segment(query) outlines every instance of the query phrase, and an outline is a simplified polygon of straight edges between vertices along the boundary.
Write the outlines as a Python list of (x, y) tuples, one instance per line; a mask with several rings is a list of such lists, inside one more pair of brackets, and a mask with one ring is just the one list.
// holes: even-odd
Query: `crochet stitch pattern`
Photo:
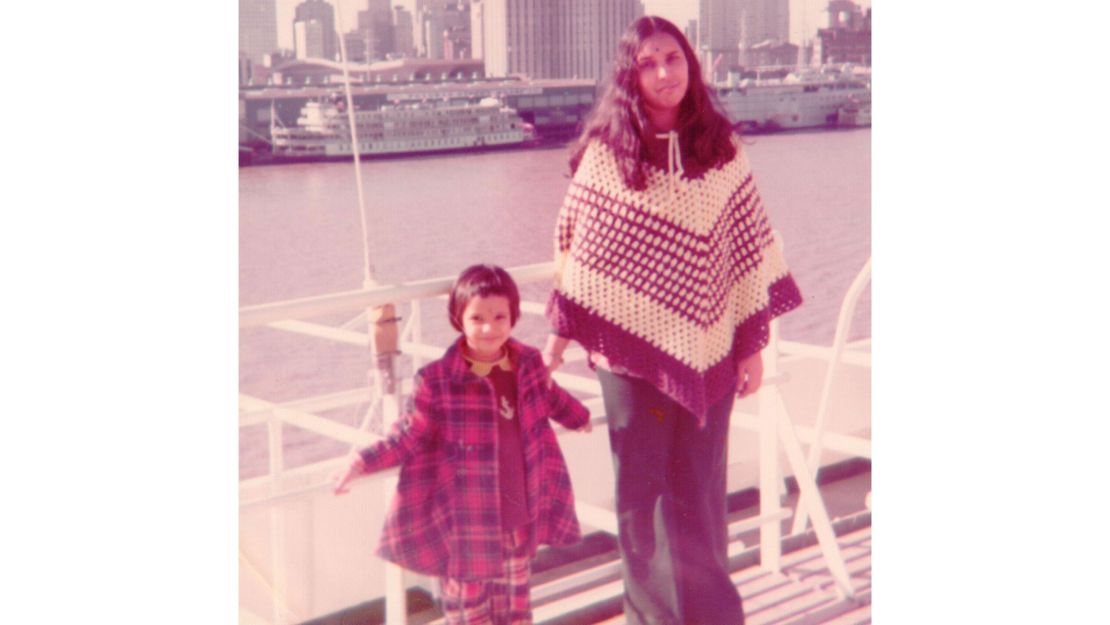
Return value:
[(649, 381), (690, 411), (703, 423), (708, 407), (735, 389), (737, 362), (767, 346), (770, 320), (801, 305), (802, 297), (786, 265), (781, 246), (770, 227), (745, 154), (736, 136), (732, 137), (738, 153), (732, 161), (695, 178), (650, 167), (644, 192), (625, 187), (611, 148), (596, 140), (587, 148), (560, 211), (556, 231), (557, 275), (546, 313), (555, 333), (578, 341), (587, 351), (603, 353), (612, 365)]

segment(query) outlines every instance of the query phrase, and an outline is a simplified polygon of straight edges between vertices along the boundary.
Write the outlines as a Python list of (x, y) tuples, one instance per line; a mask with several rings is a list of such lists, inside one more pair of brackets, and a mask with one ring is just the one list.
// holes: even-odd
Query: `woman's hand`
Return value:
[(555, 386), (551, 376), (563, 362), (562, 354), (570, 340), (553, 334), (549, 335), (547, 343), (541, 352), (543, 363), (546, 369), (546, 386), (549, 390)]
[(333, 480), (335, 481), (334, 494), (339, 495), (349, 492), (348, 483), (354, 479), (366, 473), (366, 468), (360, 454), (354, 454), (348, 467), (345, 472), (339, 475), (333, 476)]
[(763, 372), (763, 366), (761, 352), (757, 352), (741, 360), (738, 366), (738, 370), (737, 393), (738, 397), (743, 398), (751, 395), (758, 391), (761, 385)]
[(554, 384), (552, 377), (553, 372), (563, 363), (562, 355), (557, 355), (546, 350), (542, 352), (542, 357), (545, 368), (545, 383), (548, 390), (552, 389)]

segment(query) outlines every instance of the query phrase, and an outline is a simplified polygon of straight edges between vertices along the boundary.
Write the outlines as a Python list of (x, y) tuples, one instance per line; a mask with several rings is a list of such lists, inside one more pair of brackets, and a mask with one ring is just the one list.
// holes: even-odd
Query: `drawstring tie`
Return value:
[(676, 181), (684, 172), (677, 132), (673, 130), (664, 134), (660, 133), (655, 135), (657, 139), (667, 139), (668, 167), (669, 188), (672, 203), (676, 200), (677, 192)]

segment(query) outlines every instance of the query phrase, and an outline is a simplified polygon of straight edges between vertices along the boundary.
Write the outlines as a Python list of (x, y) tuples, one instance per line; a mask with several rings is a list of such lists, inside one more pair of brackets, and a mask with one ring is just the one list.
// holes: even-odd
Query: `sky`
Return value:
[[(812, 37), (818, 27), (824, 27), (827, 22), (824, 10), (828, 3), (827, 0), (789, 0), (791, 5), (791, 42), (800, 43), (806, 31)], [(659, 15), (672, 21), (683, 29), (690, 19), (697, 19), (698, 0), (642, 0), (647, 14)], [(295, 6), (303, 0), (277, 0), (278, 42), (280, 47), (292, 49), (292, 22)], [(349, 32), (357, 23), (357, 12), (366, 8), (366, 0), (330, 0), (332, 4), (339, 7), (342, 32)], [(391, 5), (404, 5), (411, 10), (415, 0), (394, 0)], [(856, 0), (856, 3), (865, 8), (871, 6), (871, 0)]]

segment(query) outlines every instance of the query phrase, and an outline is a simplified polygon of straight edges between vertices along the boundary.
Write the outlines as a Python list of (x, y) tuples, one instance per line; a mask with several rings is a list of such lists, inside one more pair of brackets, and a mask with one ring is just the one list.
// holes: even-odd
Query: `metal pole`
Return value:
[[(382, 402), (383, 416), (383, 431), (389, 428), (397, 418), (399, 405), (394, 364), (394, 358), (397, 353), (397, 319), (392, 302), (367, 310), (371, 353), (375, 362)], [(360, 166), (360, 145), (358, 138), (342, 22), (342, 13), (339, 0), (335, 0), (337, 37), (339, 41), (352, 151), (358, 198), (364, 257), (364, 289), (373, 288), (376, 284), (370, 258), (368, 228)], [(386, 563), (386, 625), (403, 625), (407, 614), (402, 571), (395, 564)], [(395, 488), (395, 480), (387, 480), (386, 485)]]

